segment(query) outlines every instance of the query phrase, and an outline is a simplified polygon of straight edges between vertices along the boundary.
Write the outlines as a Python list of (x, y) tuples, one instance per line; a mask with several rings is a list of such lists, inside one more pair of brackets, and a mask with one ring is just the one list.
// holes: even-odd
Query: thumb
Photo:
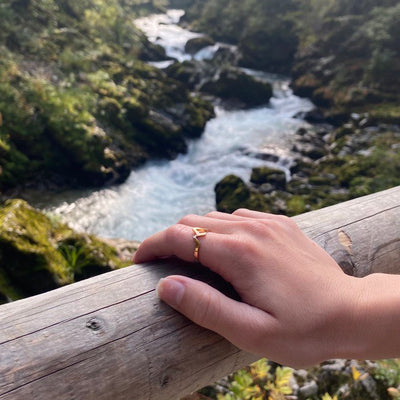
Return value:
[(205, 328), (212, 330), (224, 337), (236, 346), (248, 351), (255, 353), (261, 342), (264, 341), (267, 334), (273, 323), (273, 317), (267, 313), (259, 309), (246, 304), (231, 299), (212, 287), (202, 282), (181, 276), (170, 276), (164, 279), (161, 279), (157, 287), (158, 296), (169, 305), (184, 315), (195, 323)]

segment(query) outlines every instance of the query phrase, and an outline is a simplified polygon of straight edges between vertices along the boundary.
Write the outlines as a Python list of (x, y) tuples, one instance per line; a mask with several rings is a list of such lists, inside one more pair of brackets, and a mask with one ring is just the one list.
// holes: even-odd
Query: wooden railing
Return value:
[[(159, 279), (170, 274), (183, 274), (211, 282), (225, 292), (231, 290), (223, 282), (200, 266), (184, 264), (176, 261), (133, 266), (109, 273), (47, 293), (5, 305), (0, 307), (0, 400), (101, 400), (152, 399), (175, 400), (188, 393), (213, 382), (255, 360), (255, 356), (241, 351), (217, 335), (193, 324), (158, 300), (155, 293), (155, 287)], [(347, 273), (360, 277), (375, 272), (400, 273), (400, 187), (299, 216), (294, 218), (302, 230), (330, 253)]]

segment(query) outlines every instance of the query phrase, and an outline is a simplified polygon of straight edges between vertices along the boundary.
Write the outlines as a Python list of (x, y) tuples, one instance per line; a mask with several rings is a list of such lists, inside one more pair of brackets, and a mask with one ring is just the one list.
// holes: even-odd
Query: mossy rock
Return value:
[(221, 72), (217, 81), (210, 81), (204, 84), (199, 90), (219, 97), (225, 100), (236, 101), (243, 103), (249, 107), (259, 106), (268, 103), (273, 94), (272, 87), (269, 83), (261, 82), (243, 72), (232, 69), (226, 69)]
[(265, 197), (259, 193), (251, 190), (242, 179), (234, 175), (228, 175), (215, 186), (216, 200), (218, 211), (230, 213), (239, 208), (246, 208), (259, 211), (268, 211), (268, 205)]
[(288, 201), (286, 202), (287, 210), (287, 215), (289, 216), (293, 216), (301, 214), (307, 211), (308, 211), (309, 208), (306, 201), (306, 196), (295, 195), (291, 197), (290, 197)]
[(0, 209), (0, 223), (2, 227), (0, 234), (0, 292), (2, 296), (13, 300), (23, 297), (38, 294), (80, 280), (125, 266), (130, 263), (121, 260), (114, 248), (92, 235), (76, 233), (66, 225), (55, 220), (34, 209), (26, 201), (18, 200), (8, 200)]
[(71, 231), (65, 238), (58, 242), (58, 249), (66, 259), (70, 267), (73, 271), (74, 277), (74, 281), (78, 281), (92, 277), (124, 266), (122, 261), (118, 258), (117, 250), (92, 235), (83, 234), (79, 234)]
[(253, 184), (260, 185), (267, 183), (271, 184), (277, 189), (285, 189), (286, 185), (286, 176), (284, 171), (267, 167), (261, 167), (257, 168), (253, 168), (250, 180)]
[(12, 283), (26, 295), (32, 295), (51, 290), (73, 281), (73, 275), (66, 261), (57, 249), (57, 242), (54, 229), (50, 221), (45, 215), (29, 206), (24, 200), (8, 200), (0, 210), (0, 223), (2, 227), (0, 234), (0, 267), (9, 278)]
[(214, 46), (215, 42), (211, 37), (207, 36), (202, 36), (195, 38), (189, 39), (185, 45), (185, 51), (190, 54), (193, 55), (195, 54), (202, 49), (209, 46)]

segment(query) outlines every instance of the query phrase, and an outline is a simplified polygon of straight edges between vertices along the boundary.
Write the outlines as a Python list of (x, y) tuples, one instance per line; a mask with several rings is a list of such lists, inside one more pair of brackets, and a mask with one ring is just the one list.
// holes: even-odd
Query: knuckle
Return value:
[(210, 212), (209, 212), (204, 216), (209, 217), (217, 217), (222, 214), (223, 213), (221, 213), (217, 211), (212, 211)]
[(167, 241), (168, 243), (179, 241), (182, 236), (183, 236), (184, 232), (187, 228), (185, 225), (179, 224), (175, 224), (166, 229), (165, 233)]
[(178, 222), (178, 224), (189, 225), (190, 225), (193, 220), (195, 217), (195, 215), (191, 214), (189, 215), (187, 215), (181, 218)]
[(196, 323), (203, 326), (212, 326), (214, 323), (214, 321), (218, 321), (218, 317), (220, 310), (220, 303), (218, 297), (213, 296), (206, 290), (202, 295), (202, 297), (196, 309), (195, 318)]
[(240, 208), (236, 210), (231, 214), (235, 215), (239, 215), (243, 213), (248, 212), (249, 210), (245, 208)]
[(277, 221), (278, 221), (283, 224), (291, 227), (292, 226), (297, 226), (293, 220), (289, 217), (285, 215), (280, 215), (278, 216), (277, 217)]
[(270, 236), (272, 229), (272, 225), (270, 221), (262, 220), (253, 220), (245, 223), (248, 224), (247, 229), (250, 233), (261, 236)]

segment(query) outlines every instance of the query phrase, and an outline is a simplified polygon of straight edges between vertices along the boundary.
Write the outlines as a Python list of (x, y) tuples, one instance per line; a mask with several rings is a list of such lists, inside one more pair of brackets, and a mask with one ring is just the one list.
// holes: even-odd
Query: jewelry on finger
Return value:
[(208, 230), (204, 228), (195, 227), (191, 229), (193, 230), (194, 235), (192, 236), (195, 243), (195, 248), (193, 254), (193, 255), (197, 262), (198, 260), (199, 262), (199, 255), (200, 243), (199, 238), (201, 237), (205, 237), (208, 231)]

